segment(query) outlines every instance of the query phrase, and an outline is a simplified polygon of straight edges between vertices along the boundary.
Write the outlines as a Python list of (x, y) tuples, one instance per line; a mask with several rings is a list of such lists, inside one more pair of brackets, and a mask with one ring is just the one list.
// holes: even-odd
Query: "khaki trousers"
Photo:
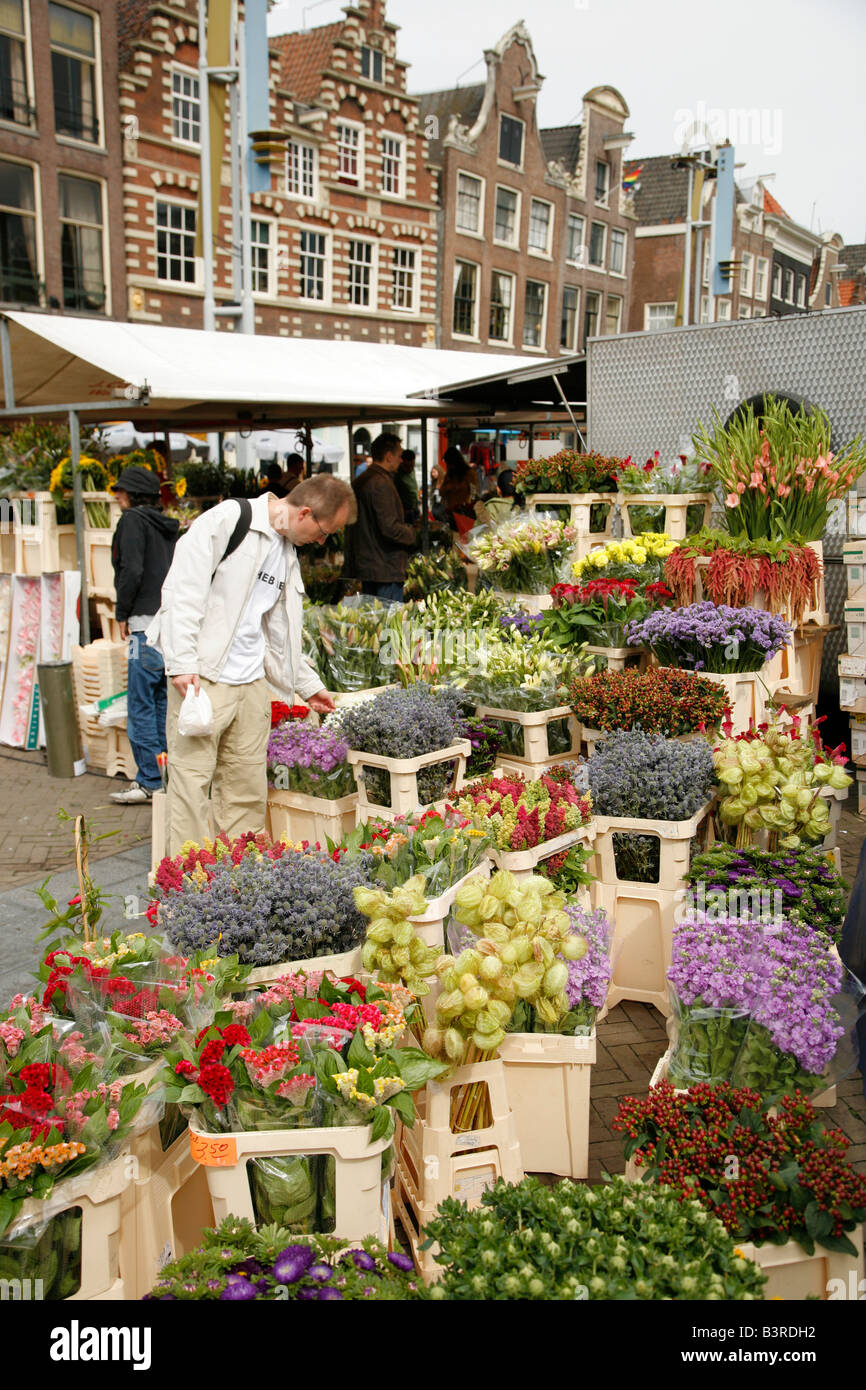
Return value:
[(168, 761), (168, 793), (167, 798), (169, 853), (173, 857), (179, 854), (185, 841), (200, 843), (210, 836), (211, 810), (215, 829), (233, 837), (248, 831), (259, 832), (265, 828), (267, 795), (267, 747), (270, 730), (270, 690), (264, 678), (245, 685), (221, 684), (200, 677), (200, 686), (210, 696), (214, 714), (214, 733), (203, 736), (180, 736), (177, 725), (182, 698), (169, 678), (166, 726)]

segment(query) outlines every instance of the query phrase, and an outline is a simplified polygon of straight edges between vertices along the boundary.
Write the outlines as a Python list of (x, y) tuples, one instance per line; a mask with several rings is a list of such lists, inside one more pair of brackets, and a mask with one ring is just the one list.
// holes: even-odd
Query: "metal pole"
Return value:
[(692, 207), (694, 176), (694, 165), (690, 160), (688, 168), (688, 189), (686, 215), (686, 237), (684, 271), (684, 283), (682, 301), (683, 326), (688, 325), (691, 319), (690, 311), (691, 299), (691, 271)]
[(586, 450), (586, 445), (573, 413), (563, 390), (558, 376), (554, 374), (553, 379), (554, 383), (565, 407), (575, 431), (577, 438), (580, 442), (585, 452)]
[(528, 427), (528, 458), (532, 460), (535, 456), (534, 449), (535, 438), (534, 440), (535, 428), (534, 423), (530, 423)]
[(80, 627), (81, 645), (87, 645), (90, 641), (89, 607), (84, 527), (84, 511), (82, 489), (82, 481), (79, 467), (81, 454), (79, 417), (77, 411), (71, 409), (69, 413), (70, 449), (73, 477), (73, 499), (76, 540), (76, 547), (81, 586), (80, 605)]
[(235, 86), (238, 92), (238, 147), (241, 226), (241, 332), (255, 334), (255, 319), (252, 292), (252, 241), (248, 159), (249, 147), (247, 127), (245, 45), (245, 20), (237, 25), (238, 45), (237, 59), (238, 74)]
[(354, 429), (354, 423), (351, 419), (347, 421), (349, 479), (351, 483), (354, 479), (355, 473), (354, 439), (353, 441)]
[(421, 480), (422, 496), (421, 500), (422, 520), (422, 552), (428, 555), (430, 548), (429, 521), (429, 491), (428, 468), (428, 421), (424, 418), (421, 423)]
[(0, 322), (0, 360), (2, 360), (2, 369), (5, 405), (6, 410), (14, 409), (15, 405), (13, 369), (11, 351), (8, 320), (4, 317)]
[(231, 214), (232, 290), (234, 299), (240, 304), (243, 292), (241, 202), (241, 194), (238, 165), (239, 137), (239, 116), (238, 107), (239, 101), (238, 82), (228, 84), (230, 131), (231, 193)]
[(699, 324), (701, 320), (700, 313), (700, 302), (702, 291), (704, 229), (699, 227), (696, 231), (695, 246), (695, 285), (693, 303), (693, 317), (695, 324)]
[(209, 114), (209, 83), (207, 53), (207, 0), (198, 0), (199, 86), (201, 116), (200, 125), (200, 174), (203, 260), (204, 272), (203, 328), (212, 332), (215, 328), (215, 305), (213, 251), (213, 224), (211, 202), (211, 160)]

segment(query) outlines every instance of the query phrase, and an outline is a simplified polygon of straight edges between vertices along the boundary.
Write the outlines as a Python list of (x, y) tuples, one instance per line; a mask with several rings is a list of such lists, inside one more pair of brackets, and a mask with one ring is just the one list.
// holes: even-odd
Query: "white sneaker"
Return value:
[(113, 802), (126, 805), (133, 804), (143, 804), (152, 801), (152, 792), (134, 781), (126, 791), (109, 794)]

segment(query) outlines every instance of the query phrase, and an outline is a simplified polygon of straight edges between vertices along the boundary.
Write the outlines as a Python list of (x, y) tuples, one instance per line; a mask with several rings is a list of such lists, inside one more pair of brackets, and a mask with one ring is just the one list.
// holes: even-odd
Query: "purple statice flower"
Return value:
[(604, 910), (587, 911), (572, 903), (564, 909), (570, 920), (571, 935), (580, 935), (586, 940), (588, 949), (582, 958), (568, 963), (568, 981), (566, 987), (569, 1009), (587, 1014), (588, 1023), (597, 1009), (603, 1007), (607, 996), (612, 971), (610, 952), (612, 928)]
[(648, 647), (663, 665), (712, 673), (758, 671), (788, 640), (791, 629), (782, 616), (751, 607), (733, 608), (707, 601), (678, 609), (661, 608), (628, 625), (628, 644)]

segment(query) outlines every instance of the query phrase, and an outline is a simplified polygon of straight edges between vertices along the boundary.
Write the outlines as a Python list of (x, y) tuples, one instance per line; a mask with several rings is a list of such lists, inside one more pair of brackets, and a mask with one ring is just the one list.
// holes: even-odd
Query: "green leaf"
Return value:
[(389, 1136), (393, 1130), (394, 1124), (393, 1115), (388, 1107), (380, 1107), (375, 1112), (371, 1126), (371, 1141), (375, 1142)]
[(347, 1060), (349, 1067), (367, 1068), (373, 1066), (377, 1060), (375, 1054), (368, 1048), (360, 1032), (354, 1033), (347, 1055)]
[(819, 1243), (823, 1247), (834, 1253), (842, 1253), (855, 1256), (859, 1253), (855, 1246), (848, 1236), (844, 1234), (836, 1236), (828, 1234), (822, 1237)]
[(395, 1053), (398, 1060), (399, 1073), (409, 1091), (414, 1091), (448, 1070), (448, 1063), (435, 1061), (419, 1049), (413, 1048), (402, 1048)]
[(386, 1104), (392, 1107), (410, 1127), (414, 1124), (416, 1113), (414, 1102), (411, 1095), (406, 1091), (396, 1093), (387, 1100)]

